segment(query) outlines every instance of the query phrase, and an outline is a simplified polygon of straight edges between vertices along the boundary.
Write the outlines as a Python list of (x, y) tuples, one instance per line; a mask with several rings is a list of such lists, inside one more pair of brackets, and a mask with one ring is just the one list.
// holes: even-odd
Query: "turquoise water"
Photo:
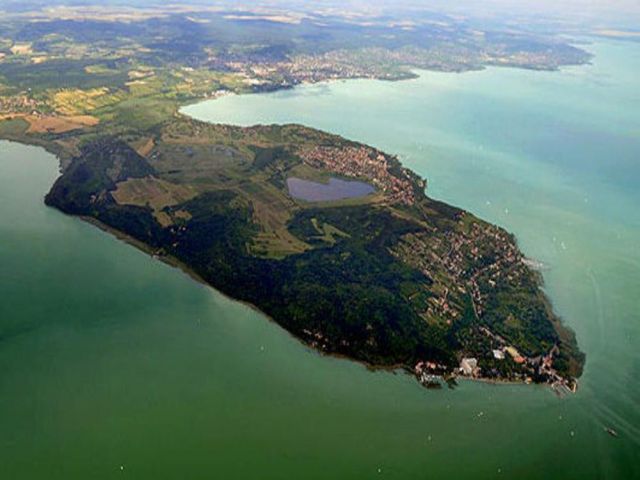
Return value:
[(419, 79), (398, 84), (364, 80), (308, 86), (267, 95), (234, 97), (187, 107), (183, 111), (199, 119), (240, 124), (297, 122), (325, 129), (399, 154), (404, 163), (428, 179), (430, 195), (468, 209), (515, 232), (524, 251), (549, 266), (545, 273), (546, 287), (558, 312), (575, 331), (588, 360), (579, 398), (596, 423), (611, 424), (625, 431), (626, 443), (640, 465), (640, 391), (636, 378), (640, 370), (640, 356), (637, 349), (640, 330), (640, 188), (640, 47), (637, 43), (603, 42), (587, 47), (596, 55), (592, 66), (569, 68), (554, 73), (495, 68), (466, 74), (422, 72)]
[[(595, 65), (552, 73), (497, 69), (461, 75), (425, 72), (419, 80), (396, 83), (360, 81), (315, 85), (269, 95), (224, 98), (185, 109), (196, 117), (239, 123), (297, 121), (336, 132), (399, 154), (406, 164), (428, 178), (430, 195), (464, 207), (515, 232), (526, 253), (544, 262), (547, 288), (557, 310), (576, 331), (588, 363), (577, 394), (560, 400), (542, 386), (497, 386), (465, 381), (456, 391), (426, 391), (407, 375), (368, 371), (354, 362), (320, 356), (300, 344), (263, 316), (224, 297), (95, 228), (43, 206), (42, 198), (57, 175), (55, 158), (38, 149), (0, 141), (0, 478), (23, 479), (159, 479), (240, 478), (244, 479), (495, 478), (640, 478), (639, 354), (640, 214), (635, 186), (640, 170), (639, 47), (621, 42), (594, 45)], [(605, 434), (603, 426), (613, 426), (621, 435), (617, 439)]]

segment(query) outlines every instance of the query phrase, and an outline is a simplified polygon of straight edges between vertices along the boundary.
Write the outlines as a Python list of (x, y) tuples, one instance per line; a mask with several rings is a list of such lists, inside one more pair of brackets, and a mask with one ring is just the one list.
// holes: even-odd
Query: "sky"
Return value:
[(60, 5), (108, 5), (146, 6), (150, 4), (158, 4), (162, 5), (183, 3), (205, 5), (245, 6), (270, 5), (285, 8), (292, 6), (299, 10), (320, 8), (330, 6), (342, 9), (355, 8), (368, 11), (381, 10), (392, 13), (416, 9), (482, 18), (489, 18), (523, 16), (542, 19), (552, 17), (574, 22), (594, 24), (603, 27), (616, 27), (636, 30), (640, 30), (640, 0), (0, 0), (0, 9), (19, 6), (23, 8), (33, 5), (45, 6)]

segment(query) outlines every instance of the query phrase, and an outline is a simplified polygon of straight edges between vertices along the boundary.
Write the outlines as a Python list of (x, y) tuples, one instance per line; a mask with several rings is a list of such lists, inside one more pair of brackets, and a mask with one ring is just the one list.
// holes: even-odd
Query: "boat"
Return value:
[(617, 438), (619, 436), (617, 432), (617, 431), (612, 428), (608, 427), (604, 427), (605, 431), (608, 433), (612, 436)]

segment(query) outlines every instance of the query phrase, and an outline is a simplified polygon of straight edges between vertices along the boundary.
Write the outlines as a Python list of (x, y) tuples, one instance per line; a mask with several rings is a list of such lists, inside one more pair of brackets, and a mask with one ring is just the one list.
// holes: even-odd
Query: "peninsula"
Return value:
[[(45, 198), (48, 205), (122, 234), (156, 256), (191, 270), (197, 277), (231, 297), (252, 304), (298, 338), (322, 352), (347, 356), (375, 367), (406, 369), (429, 387), (460, 376), (495, 380), (549, 383), (561, 390), (574, 390), (584, 362), (573, 333), (560, 322), (541, 288), (542, 279), (521, 253), (513, 235), (462, 210), (428, 197), (426, 181), (402, 166), (395, 156), (360, 143), (300, 125), (261, 125), (247, 128), (203, 123), (177, 113), (181, 104), (232, 92), (245, 93), (290, 87), (303, 81), (361, 77), (400, 79), (409, 77), (411, 66), (461, 71), (496, 64), (545, 69), (588, 61), (588, 55), (575, 47), (528, 38), (492, 37), (450, 52), (437, 42), (428, 50), (395, 45), (357, 45), (347, 51), (326, 45), (313, 53), (276, 48), (253, 50), (239, 40), (232, 46), (192, 46), (191, 56), (181, 57), (171, 31), (204, 28), (192, 15), (220, 21), (219, 14), (205, 11), (163, 13), (161, 20), (148, 18), (136, 10), (138, 30), (130, 30), (131, 18), (123, 22), (115, 10), (111, 21), (123, 30), (114, 45), (105, 38), (91, 47), (76, 40), (72, 28), (91, 38), (91, 10), (68, 10), (69, 20), (22, 20), (18, 13), (13, 20), (14, 38), (2, 39), (0, 58), (0, 138), (43, 146), (61, 159), (61, 175)], [(150, 27), (160, 28), (167, 43), (149, 35)], [(455, 34), (458, 40), (472, 34), (462, 30)], [(246, 19), (224, 18), (232, 24)], [(415, 29), (406, 41), (414, 41)]]

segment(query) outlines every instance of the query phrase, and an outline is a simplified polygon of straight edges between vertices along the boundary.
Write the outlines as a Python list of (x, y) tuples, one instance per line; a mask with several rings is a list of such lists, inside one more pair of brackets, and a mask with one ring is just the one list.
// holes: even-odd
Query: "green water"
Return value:
[[(597, 55), (593, 66), (549, 73), (496, 69), (462, 75), (425, 72), (419, 80), (397, 83), (358, 81), (309, 86), (269, 95), (230, 97), (185, 109), (198, 118), (236, 123), (297, 121), (345, 135), (399, 154), (407, 165), (429, 178), (429, 194), (469, 209), (516, 232), (524, 252), (544, 262), (547, 289), (558, 311), (575, 330), (588, 361), (578, 394), (561, 400), (541, 386), (497, 386), (467, 382), (454, 391), (429, 392), (405, 375), (369, 371), (349, 361), (323, 357), (306, 348), (255, 311), (231, 301), (97, 229), (45, 207), (41, 199), (57, 175), (55, 158), (38, 149), (0, 141), (0, 479), (214, 479), (519, 478), (640, 478), (640, 361), (638, 350), (640, 293), (640, 94), (640, 47), (629, 43), (604, 43), (591, 47)], [(613, 426), (621, 435), (617, 439), (605, 434), (603, 426)]]

